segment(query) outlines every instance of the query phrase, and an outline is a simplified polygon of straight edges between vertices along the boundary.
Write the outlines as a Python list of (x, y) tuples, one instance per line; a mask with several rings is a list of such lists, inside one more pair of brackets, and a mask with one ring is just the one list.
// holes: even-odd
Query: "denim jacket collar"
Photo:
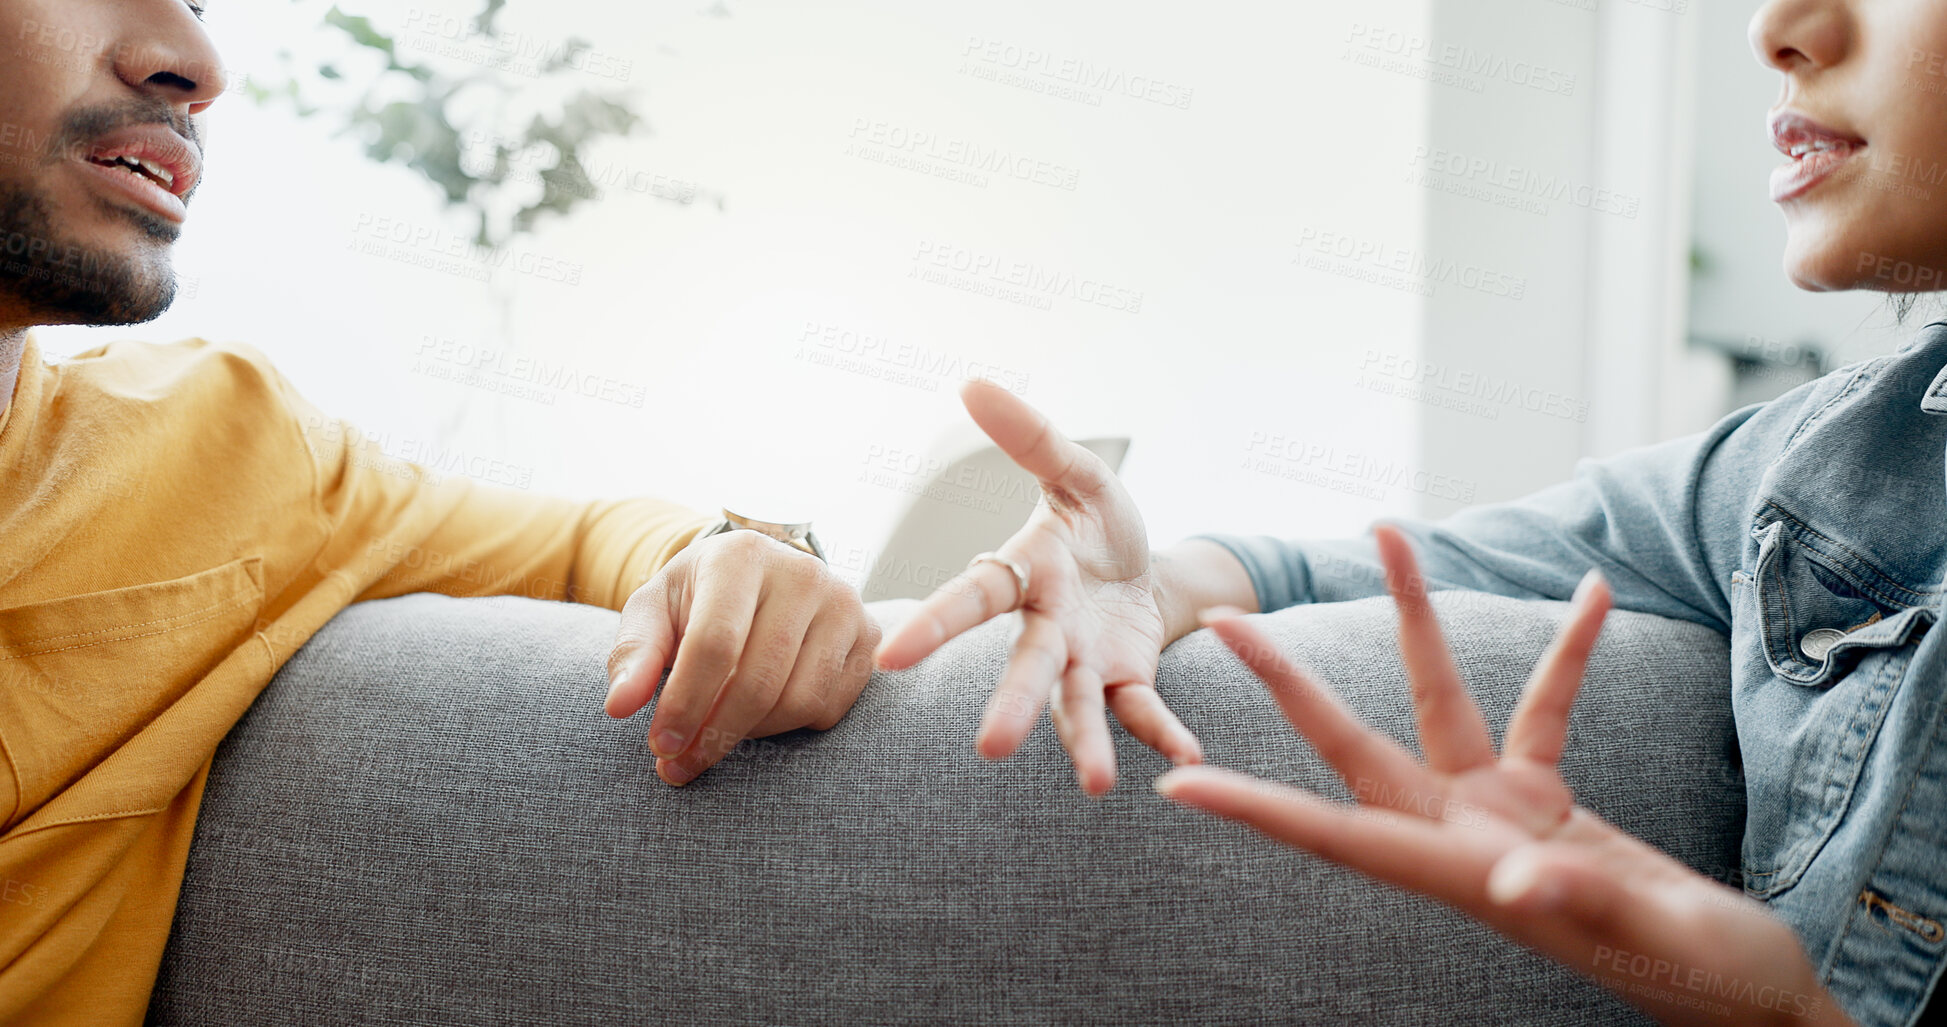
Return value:
[[(1947, 366), (1943, 366), (1922, 397), (1919, 408), (1924, 412), (1932, 414), (1947, 414)], [(1947, 332), (1947, 321), (1928, 325), (1918, 338), (1922, 340), (1937, 332)]]
[(1921, 400), (1920, 407), (1923, 411), (1932, 414), (1947, 414), (1947, 367), (1943, 367)]

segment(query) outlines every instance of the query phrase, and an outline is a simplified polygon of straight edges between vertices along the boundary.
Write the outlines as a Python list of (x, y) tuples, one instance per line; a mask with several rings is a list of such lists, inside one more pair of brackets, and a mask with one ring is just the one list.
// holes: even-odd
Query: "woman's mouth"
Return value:
[(1788, 110), (1775, 112), (1770, 119), (1771, 136), (1775, 147), (1792, 161), (1774, 170), (1770, 181), (1772, 202), (1783, 203), (1803, 195), (1831, 176), (1866, 147), (1866, 141), (1850, 134), (1828, 128), (1797, 112)]

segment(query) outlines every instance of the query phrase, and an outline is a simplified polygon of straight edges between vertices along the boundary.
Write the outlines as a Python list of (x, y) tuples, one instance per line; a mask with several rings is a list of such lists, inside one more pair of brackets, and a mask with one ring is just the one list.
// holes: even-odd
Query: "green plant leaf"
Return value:
[[(245, 93), (260, 103), (289, 103), (301, 116), (326, 118), (363, 139), (370, 160), (406, 166), (432, 185), (448, 208), (468, 213), (477, 226), (476, 243), (497, 247), (531, 230), (546, 216), (566, 216), (581, 204), (601, 197), (603, 185), (587, 166), (584, 155), (600, 141), (632, 135), (645, 124), (627, 92), (574, 91), (556, 107), (533, 115), (524, 126), (509, 128), (498, 121), (499, 114), (536, 85), (534, 78), (519, 79), (487, 69), (459, 74), (413, 55), (402, 55), (398, 40), (365, 16), (349, 14), (334, 4), (324, 15), (319, 29), (342, 36), (349, 45), (382, 57), (383, 68), (368, 81), (354, 81), (356, 62), (326, 61), (300, 72), (288, 50), (279, 52), (289, 80), (276, 84), (245, 83)], [(577, 74), (592, 45), (572, 36), (555, 48), (535, 73), (543, 81), (562, 81), (562, 76)], [(489, 52), (497, 19), (508, 0), (483, 0), (471, 26)], [(339, 87), (334, 101), (315, 101), (310, 87), (319, 82)], [(455, 104), (456, 96), (486, 90), (492, 102)], [(455, 110), (481, 112), (458, 124), (448, 112)], [(362, 87), (362, 96), (342, 98), (345, 84)], [(532, 161), (533, 155), (552, 152), (552, 162)], [(492, 211), (512, 210), (497, 223)], [(515, 194), (525, 197), (515, 205), (506, 201)], [(539, 196), (526, 197), (538, 182)], [(542, 164), (526, 171), (519, 164)]]

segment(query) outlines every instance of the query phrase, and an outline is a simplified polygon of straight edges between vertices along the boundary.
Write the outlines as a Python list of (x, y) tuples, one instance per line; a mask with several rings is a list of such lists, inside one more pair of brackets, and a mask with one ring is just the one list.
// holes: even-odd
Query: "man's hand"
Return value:
[(1053, 696), (1053, 721), (1086, 793), (1099, 796), (1114, 786), (1115, 762), (1104, 706), (1113, 710), (1128, 732), (1181, 765), (1200, 760), (1199, 743), (1161, 701), (1153, 686), (1161, 649), (1172, 639), (1152, 569), (1146, 529), (1131, 497), (1100, 458), (1066, 438), (1035, 410), (998, 386), (974, 381), (962, 389), (963, 401), (975, 421), (1013, 461), (1038, 479), (1043, 494), (1027, 524), (997, 551), (1028, 571), (1029, 586), (1024, 597), (1012, 572), (999, 564), (981, 562), (936, 591), (879, 649), (879, 665), (897, 670), (917, 663), (952, 638), (989, 619), (1020, 609), (1024, 627), (984, 716), (975, 744), (990, 759), (1004, 758), (1017, 750)]
[(1336, 805), (1304, 791), (1213, 768), (1180, 768), (1157, 780), (1158, 791), (1179, 802), (1242, 822), (1269, 836), (1450, 905), (1603, 985), (1666, 1024), (1848, 1024), (1789, 928), (1753, 900), (1700, 875), (1576, 805), (1557, 770), (1570, 710), (1610, 601), (1607, 585), (1593, 574), (1576, 593), (1567, 627), (1536, 666), (1497, 757), (1482, 715), (1467, 694), (1434, 618), (1405, 535), (1386, 525), (1374, 531), (1400, 617), (1400, 645), (1411, 683), (1426, 765), (1384, 735), (1368, 729), (1328, 690), (1283, 655), (1270, 640), (1239, 617), (1213, 613), (1210, 626), (1268, 686), (1287, 717), (1353, 790), (1358, 806)]
[(880, 629), (867, 615), (856, 591), (832, 574), (821, 560), (754, 531), (738, 530), (712, 536), (686, 548), (627, 601), (609, 667), (612, 684), (604, 707), (612, 718), (630, 717), (649, 702), (666, 667), (671, 669), (650, 725), (648, 739), (661, 777), (672, 785), (685, 785), (728, 754), (740, 741), (806, 727), (828, 730), (846, 714), (869, 679)]

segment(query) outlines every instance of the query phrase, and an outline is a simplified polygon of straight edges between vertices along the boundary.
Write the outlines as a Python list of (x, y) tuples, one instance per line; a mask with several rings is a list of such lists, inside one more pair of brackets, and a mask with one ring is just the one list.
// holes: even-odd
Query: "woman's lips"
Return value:
[(1804, 194), (1831, 176), (1867, 146), (1865, 140), (1827, 127), (1796, 111), (1782, 110), (1771, 115), (1769, 126), (1774, 147), (1791, 158), (1791, 162), (1774, 170), (1771, 179), (1771, 197), (1774, 202), (1783, 203)]
[(1842, 143), (1823, 149), (1813, 150), (1774, 170), (1770, 180), (1771, 199), (1776, 203), (1782, 203), (1801, 196), (1829, 177), (1856, 155), (1863, 147)]

